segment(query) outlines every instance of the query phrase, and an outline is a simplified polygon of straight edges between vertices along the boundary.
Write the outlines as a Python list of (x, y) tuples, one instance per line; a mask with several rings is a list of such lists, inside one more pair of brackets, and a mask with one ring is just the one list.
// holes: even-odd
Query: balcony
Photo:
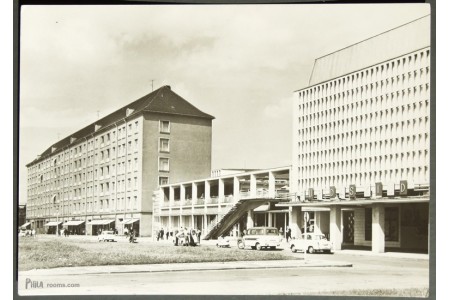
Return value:
[(211, 197), (206, 199), (206, 204), (216, 204), (218, 203), (218, 199), (220, 199), (216, 196)]

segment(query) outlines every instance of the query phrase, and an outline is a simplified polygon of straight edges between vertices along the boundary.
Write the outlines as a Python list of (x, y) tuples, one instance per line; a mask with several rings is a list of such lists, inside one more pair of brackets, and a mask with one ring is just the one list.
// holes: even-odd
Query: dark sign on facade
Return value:
[(376, 189), (375, 194), (377, 196), (382, 197), (382, 195), (383, 187), (381, 182), (377, 182), (375, 185)]
[(400, 195), (403, 196), (407, 196), (408, 194), (408, 185), (407, 180), (401, 180), (400, 183)]
[(356, 185), (350, 185), (349, 188), (349, 195), (350, 199), (355, 199), (356, 197)]
[(329, 196), (331, 200), (332, 199), (336, 197), (336, 187), (334, 186), (330, 186)]

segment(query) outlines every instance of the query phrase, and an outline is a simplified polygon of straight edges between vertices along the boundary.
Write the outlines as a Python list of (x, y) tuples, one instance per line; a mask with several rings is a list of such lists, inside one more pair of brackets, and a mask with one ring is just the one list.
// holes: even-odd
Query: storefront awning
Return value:
[(124, 220), (123, 224), (125, 225), (127, 224), (131, 224), (136, 222), (140, 220), (138, 219), (126, 219), (128, 220)]
[(82, 224), (83, 223), (85, 222), (83, 221), (78, 221), (72, 220), (74, 221), (69, 221), (64, 224), (64, 226), (77, 226)]
[(106, 225), (111, 223), (115, 221), (116, 220), (91, 220), (93, 221), (89, 224), (94, 225)]
[(63, 222), (61, 222), (51, 221), (53, 222), (49, 222), (44, 225), (45, 226), (56, 226), (61, 224)]
[(19, 227), (25, 228), (31, 224), (32, 223), (28, 222), (26, 223), (25, 223)]

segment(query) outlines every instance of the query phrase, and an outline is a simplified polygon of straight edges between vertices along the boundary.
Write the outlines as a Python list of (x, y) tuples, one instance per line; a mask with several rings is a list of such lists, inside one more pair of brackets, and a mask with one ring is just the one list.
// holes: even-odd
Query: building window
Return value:
[(169, 171), (169, 158), (165, 158), (161, 157), (159, 159), (159, 171)]
[(385, 241), (398, 241), (399, 239), (399, 208), (397, 207), (386, 207), (385, 210)]
[(159, 149), (160, 147), (159, 151), (162, 152), (169, 152), (169, 139), (161, 138), (160, 137)]
[(160, 175), (159, 180), (159, 185), (165, 185), (169, 183), (169, 177), (161, 177)]
[(161, 119), (160, 124), (160, 132), (163, 133), (170, 133), (170, 121), (162, 121)]

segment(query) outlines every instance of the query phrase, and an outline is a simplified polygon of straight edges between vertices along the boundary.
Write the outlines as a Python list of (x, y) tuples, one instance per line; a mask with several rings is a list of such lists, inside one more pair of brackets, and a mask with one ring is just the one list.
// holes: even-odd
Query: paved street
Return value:
[[(341, 251), (332, 255), (322, 254), (307, 255), (307, 264), (299, 264), (294, 268), (209, 270), (196, 270), (147, 272), (132, 266), (114, 267), (114, 273), (99, 273), (93, 274), (74, 272), (57, 271), (36, 273), (30, 272), (19, 275), (19, 294), (25, 295), (100, 294), (212, 294), (223, 295), (242, 294), (306, 294), (311, 295), (319, 292), (360, 289), (421, 288), (428, 287), (429, 265), (425, 255), (389, 253), (376, 255), (361, 251)], [(59, 284), (76, 284), (78, 287), (55, 287)], [(321, 262), (324, 267), (306, 266)], [(350, 263), (351, 267), (343, 267), (343, 262)], [(303, 257), (303, 253), (297, 253), (292, 255)], [(335, 263), (341, 266), (337, 267), (329, 267)], [(264, 266), (264, 262), (259, 262), (260, 266)], [(54, 287), (47, 286), (51, 283)], [(38, 287), (42, 284), (43, 288)]]

